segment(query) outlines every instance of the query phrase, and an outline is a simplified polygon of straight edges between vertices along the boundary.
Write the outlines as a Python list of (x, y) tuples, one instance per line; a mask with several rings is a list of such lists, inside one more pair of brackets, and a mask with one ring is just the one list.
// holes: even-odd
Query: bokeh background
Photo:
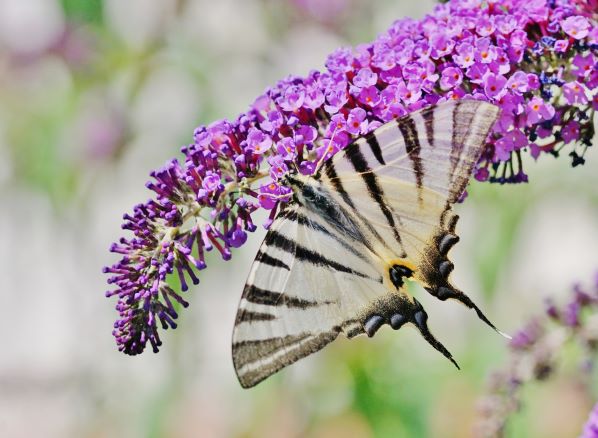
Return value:
[[(431, 327), (460, 362), (461, 372), (423, 342), (414, 330), (395, 332), (386, 327), (373, 339), (341, 340), (250, 390), (242, 390), (235, 379), (230, 353), (230, 337), (239, 297), (252, 259), (265, 232), (261, 227), (227, 264), (213, 256), (199, 286), (187, 293), (192, 306), (183, 312), (178, 330), (165, 333), (162, 351), (130, 358), (118, 352), (111, 334), (115, 301), (104, 298), (105, 280), (100, 268), (116, 260), (107, 247), (121, 236), (121, 215), (151, 195), (144, 187), (149, 171), (179, 153), (179, 147), (190, 140), (195, 126), (240, 113), (267, 85), (289, 74), (306, 74), (311, 68), (322, 68), (326, 55), (337, 47), (369, 41), (401, 16), (421, 17), (433, 8), (433, 1), (351, 0), (0, 0), (0, 407), (0, 437), (470, 437), (489, 371), (507, 362), (507, 342), (483, 325), (470, 310), (418, 294), (430, 315)], [(564, 296), (575, 281), (589, 281), (598, 268), (598, 179), (596, 150), (589, 150), (587, 166), (571, 169), (567, 156), (557, 160), (546, 156), (527, 164), (531, 184), (515, 186), (472, 185), (468, 201), (459, 207), (461, 243), (453, 250), (455, 283), (473, 297), (500, 328), (512, 333), (532, 315), (542, 311), (545, 296)], [(576, 437), (596, 395), (581, 387), (575, 366), (576, 350), (564, 352), (567, 364), (550, 383), (525, 388), (525, 409), (511, 420), (508, 437)]]

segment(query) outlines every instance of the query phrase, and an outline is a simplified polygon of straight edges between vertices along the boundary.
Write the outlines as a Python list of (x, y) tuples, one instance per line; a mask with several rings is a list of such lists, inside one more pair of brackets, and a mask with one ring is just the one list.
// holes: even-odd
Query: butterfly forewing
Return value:
[(396, 329), (409, 322), (416, 325), (426, 340), (452, 361), (450, 354), (430, 333), (426, 324), (427, 315), (417, 300), (407, 294), (403, 287), (404, 278), (414, 278), (439, 299), (454, 298), (475, 309), (480, 317), (489, 323), (469, 298), (452, 286), (447, 279), (453, 267), (445, 255), (458, 238), (453, 234), (457, 218), (450, 207), (461, 195), (483, 148), (484, 142), (498, 114), (496, 106), (482, 102), (467, 100), (433, 106), (388, 123), (355, 142), (326, 162), (317, 176), (291, 179), (295, 200), (285, 208), (271, 226), (252, 267), (241, 299), (233, 336), (233, 361), (242, 387), (252, 386), (280, 369), (321, 348), (343, 333), (349, 337), (366, 332), (371, 337), (382, 324), (387, 323)]

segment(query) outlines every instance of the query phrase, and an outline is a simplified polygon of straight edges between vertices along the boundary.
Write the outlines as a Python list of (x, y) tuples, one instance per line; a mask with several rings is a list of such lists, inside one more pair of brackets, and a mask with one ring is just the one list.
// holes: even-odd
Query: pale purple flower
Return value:
[(268, 158), (268, 162), (270, 166), (270, 175), (273, 180), (278, 180), (282, 178), (288, 172), (288, 168), (283, 157), (279, 155), (275, 155)]
[(335, 114), (347, 103), (348, 99), (348, 94), (346, 89), (340, 87), (335, 89), (331, 90), (326, 93), (326, 103), (324, 107), (329, 114)]
[(456, 54), (453, 55), (453, 60), (459, 67), (463, 68), (467, 68), (472, 66), (475, 62), (475, 48), (471, 44), (467, 43), (463, 43), (458, 45), (456, 50)]
[(372, 70), (368, 68), (360, 69), (353, 79), (353, 84), (360, 88), (365, 88), (376, 85), (378, 78), (377, 74), (372, 72)]
[(390, 85), (382, 91), (381, 96), (383, 102), (386, 108), (381, 115), (382, 119), (386, 121), (395, 118), (399, 117), (407, 113), (407, 112), (404, 106), (401, 102), (402, 99), (399, 91), (399, 87), (395, 85)]
[(504, 76), (497, 74), (492, 73), (488, 73), (483, 77), (484, 83), (484, 92), (488, 98), (498, 100), (504, 93), (507, 80)]
[(597, 68), (595, 59), (592, 53), (589, 53), (586, 55), (577, 54), (574, 58), (572, 63), (575, 68), (578, 77), (585, 77), (589, 76), (591, 72)]
[(345, 73), (352, 70), (353, 66), (353, 55), (351, 50), (347, 48), (339, 48), (330, 55), (329, 56), (326, 62), (326, 67), (332, 72)]
[(430, 45), (432, 49), (432, 53), (431, 54), (432, 58), (437, 59), (447, 55), (451, 53), (455, 45), (455, 43), (452, 38), (448, 37), (444, 32), (440, 32), (431, 36), (430, 41)]
[(510, 61), (507, 54), (504, 50), (500, 48), (496, 48), (496, 57), (495, 61), (490, 64), (490, 67), (493, 72), (503, 75), (505, 75), (510, 72), (511, 68)]
[(496, 27), (499, 32), (504, 35), (508, 35), (516, 29), (518, 25), (516, 18), (510, 15), (500, 15), (496, 17), (495, 22)]
[(527, 74), (528, 81), (528, 85), (531, 90), (536, 90), (540, 89), (541, 85), (538, 75), (534, 73), (531, 73)]
[(555, 42), (554, 48), (555, 52), (559, 53), (563, 53), (566, 52), (569, 46), (569, 41), (566, 39), (560, 39)]
[(496, 142), (495, 147), (495, 155), (499, 160), (504, 161), (508, 160), (512, 152), (516, 150), (520, 149), (528, 145), (528, 141), (527, 137), (524, 133), (517, 129), (512, 130), (504, 133), (502, 137)]
[(314, 110), (321, 107), (325, 101), (325, 97), (324, 92), (318, 85), (314, 80), (311, 83), (307, 85), (305, 92), (304, 105), (308, 108)]
[(377, 47), (372, 58), (372, 66), (376, 67), (383, 71), (387, 71), (393, 69), (396, 65), (396, 61), (395, 54), (386, 44), (382, 44), (374, 47)]
[(214, 173), (207, 176), (203, 179), (202, 186), (204, 189), (211, 192), (216, 190), (221, 186), (220, 181), (221, 181), (221, 177), (217, 174)]
[(577, 121), (573, 120), (564, 125), (561, 131), (561, 137), (566, 145), (574, 141), (577, 141), (580, 137), (580, 125)]
[(476, 61), (484, 64), (488, 64), (496, 60), (497, 56), (497, 50), (496, 46), (492, 45), (490, 38), (486, 37), (477, 40), (475, 46), (475, 59)]
[(454, 67), (449, 67), (443, 70), (440, 82), (440, 87), (444, 90), (448, 90), (460, 85), (462, 81), (463, 77), (462, 70), (458, 68)]
[(332, 135), (332, 133), (336, 131), (338, 132), (346, 130), (346, 119), (344, 114), (343, 113), (339, 113), (332, 116), (330, 123), (328, 127), (327, 135)]
[(303, 87), (295, 86), (291, 86), (284, 90), (284, 95), (279, 98), (278, 102), (280, 106), (283, 110), (292, 112), (297, 110), (303, 105), (305, 98), (305, 90)]
[(284, 137), (279, 141), (277, 142), (276, 146), (276, 150), (279, 156), (280, 156), (285, 160), (291, 160), (295, 158), (296, 152), (296, 145), (292, 137)]
[(489, 73), (489, 67), (485, 64), (477, 63), (469, 67), (466, 71), (466, 75), (472, 83), (479, 85), (483, 84), (485, 80), (485, 76)]
[(248, 149), (252, 151), (255, 155), (262, 155), (270, 149), (272, 145), (272, 140), (270, 136), (259, 130), (254, 128), (251, 128), (247, 137), (247, 141)]
[(573, 81), (563, 85), (563, 93), (567, 102), (570, 104), (584, 104), (588, 103), (588, 99), (586, 95), (584, 86), (577, 81)]
[(313, 143), (317, 138), (318, 134), (317, 130), (312, 126), (308, 125), (301, 125), (295, 129), (295, 133), (294, 138), (296, 145), (300, 145), (309, 144)]
[(494, 33), (495, 29), (495, 25), (493, 21), (489, 18), (485, 18), (480, 21), (476, 26), (476, 31), (478, 35), (482, 37), (486, 37), (491, 35)]
[(402, 81), (397, 87), (397, 91), (400, 97), (404, 103), (408, 105), (420, 100), (422, 92), (420, 88), (414, 83), (411, 83), (407, 85)]
[(520, 94), (527, 92), (529, 90), (528, 79), (527, 74), (521, 71), (518, 71), (513, 74), (508, 80), (506, 85), (508, 89), (515, 93)]
[(590, 24), (586, 17), (580, 16), (570, 16), (563, 20), (561, 24), (563, 31), (573, 38), (579, 40), (584, 38), (588, 36), (590, 27)]
[(262, 208), (270, 210), (274, 208), (277, 205), (278, 201), (276, 197), (280, 188), (278, 185), (273, 182), (267, 184), (262, 184), (260, 187), (260, 193), (258, 196), (258, 200)]
[(527, 105), (527, 122), (528, 126), (534, 125), (542, 121), (546, 120), (550, 120), (554, 117), (555, 113), (555, 109), (550, 103), (546, 103), (544, 100), (539, 97), (534, 97)]
[(268, 112), (265, 120), (261, 122), (261, 127), (263, 130), (271, 133), (276, 131), (283, 125), (284, 121), (284, 117), (282, 113), (276, 110), (273, 110)]
[(372, 86), (362, 89), (358, 96), (358, 101), (370, 107), (374, 107), (378, 105), (381, 100), (379, 90), (375, 86)]
[(346, 128), (347, 132), (353, 135), (357, 135), (362, 134), (367, 132), (368, 122), (366, 118), (366, 112), (361, 108), (355, 108), (351, 110), (347, 119)]

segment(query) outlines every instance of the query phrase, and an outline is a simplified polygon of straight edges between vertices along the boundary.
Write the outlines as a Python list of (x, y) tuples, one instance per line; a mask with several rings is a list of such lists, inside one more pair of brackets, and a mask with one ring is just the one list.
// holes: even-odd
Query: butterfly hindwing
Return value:
[(428, 108), (384, 125), (365, 137), (358, 140), (326, 162), (317, 176), (290, 178), (295, 200), (285, 207), (272, 224), (252, 266), (241, 300), (233, 334), (233, 362), (242, 387), (250, 387), (282, 368), (322, 348), (343, 332), (349, 338), (365, 332), (371, 337), (383, 323), (397, 329), (408, 322), (414, 324), (429, 343), (452, 360), (450, 353), (431, 334), (427, 327), (427, 316), (420, 303), (403, 289), (403, 281), (408, 278), (413, 278), (439, 299), (454, 298), (475, 309), (480, 317), (490, 324), (468, 297), (452, 286), (447, 279), (453, 267), (446, 254), (458, 239), (455, 233), (456, 217), (450, 207), (461, 195), (481, 152), (486, 137), (497, 116), (497, 108), (484, 102), (464, 101), (446, 103)]
[(286, 208), (273, 223), (258, 253), (242, 295), (233, 335), (233, 361), (241, 384), (245, 387), (253, 386), (279, 369), (321, 348), (333, 340), (342, 332), (351, 337), (363, 332), (363, 315), (371, 303), (387, 294), (382, 279), (370, 260), (362, 255), (364, 248), (335, 231), (329, 224), (321, 222), (315, 215), (297, 203)]

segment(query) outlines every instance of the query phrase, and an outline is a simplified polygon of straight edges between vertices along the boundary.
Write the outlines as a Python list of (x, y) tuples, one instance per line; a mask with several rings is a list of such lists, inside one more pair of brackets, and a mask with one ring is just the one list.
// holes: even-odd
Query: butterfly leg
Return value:
[(393, 294), (373, 304), (371, 311), (366, 312), (367, 316), (363, 320), (363, 331), (371, 338), (383, 324), (388, 323), (393, 329), (398, 330), (407, 323), (411, 323), (416, 327), (427, 342), (448, 359), (459, 369), (458, 365), (451, 354), (442, 343), (435, 338), (430, 331), (427, 324), (428, 316), (423, 307), (415, 298), (408, 298), (407, 296), (394, 293)]

